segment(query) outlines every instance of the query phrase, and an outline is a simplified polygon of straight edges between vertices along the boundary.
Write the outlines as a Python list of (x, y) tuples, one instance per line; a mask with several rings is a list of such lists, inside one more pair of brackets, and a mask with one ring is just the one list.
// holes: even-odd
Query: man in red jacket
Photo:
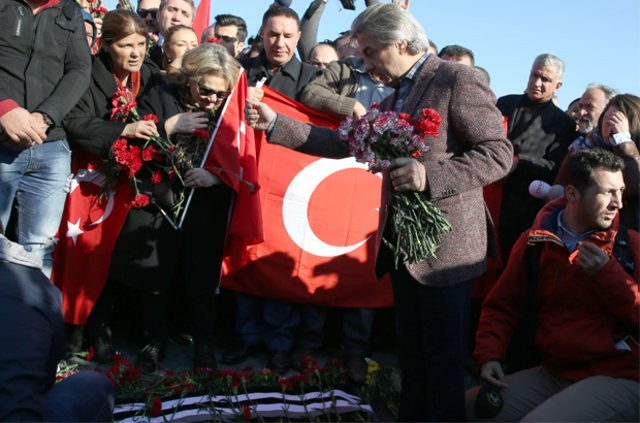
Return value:
[[(623, 178), (622, 173), (623, 161), (607, 151), (594, 149), (580, 152), (572, 156), (568, 163), (568, 183), (565, 188), (565, 197), (547, 204), (538, 215), (532, 228), (521, 235), (514, 247), (505, 270), (483, 305), (474, 356), (484, 381), (501, 390), (504, 405), (495, 419), (505, 421), (639, 421), (639, 348), (638, 341), (640, 312), (639, 273), (637, 259), (633, 271), (625, 269), (612, 252), (618, 231), (618, 211), (622, 206)], [(535, 295), (536, 322), (535, 343), (541, 357), (542, 365), (505, 376), (501, 363), (517, 324), (524, 314), (531, 295)], [(530, 286), (527, 258), (527, 249), (542, 248), (536, 280)], [(479, 387), (467, 392), (468, 416), (472, 421), (481, 410), (475, 405)], [(639, 250), (638, 232), (627, 230), (633, 258), (637, 258)], [(531, 286), (535, 286), (535, 294), (528, 294)]]

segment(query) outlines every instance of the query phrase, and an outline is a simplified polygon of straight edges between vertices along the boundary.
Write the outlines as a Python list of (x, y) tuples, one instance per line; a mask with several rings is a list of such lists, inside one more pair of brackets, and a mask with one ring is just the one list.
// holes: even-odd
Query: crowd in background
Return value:
[[(262, 101), (261, 84), (330, 117), (361, 119), (373, 105), (411, 114), (418, 105), (438, 109), (444, 123), (430, 159), (414, 158), (391, 164), (383, 190), (425, 191), (448, 212), (456, 230), (434, 261), (382, 271), (391, 273), (397, 320), (395, 329), (402, 380), (400, 420), (463, 420), (496, 417), (509, 420), (531, 419), (638, 421), (638, 231), (640, 227), (640, 97), (594, 82), (564, 112), (553, 101), (564, 83), (564, 61), (551, 54), (532, 52), (531, 74), (522, 76), (526, 91), (496, 99), (489, 87), (490, 74), (477, 65), (471, 48), (450, 44), (439, 49), (410, 14), (409, 1), (365, 1), (366, 10), (334, 40), (317, 41), (317, 30), (328, 0), (312, 0), (301, 19), (285, 0), (266, 5), (261, 28), (248, 28), (241, 15), (216, 15), (214, 23), (199, 34), (192, 28), (195, 12), (194, 0), (139, 0), (134, 9), (106, 11), (98, 2), (0, 0), (13, 12), (0, 16), (0, 157), (0, 221), (2, 232), (0, 258), (9, 267), (0, 270), (23, 284), (33, 276), (12, 267), (40, 268), (48, 278), (60, 257), (52, 255), (70, 181), (70, 169), (93, 169), (127, 149), (127, 139), (149, 141), (163, 136), (179, 146), (195, 142), (197, 131), (213, 129), (243, 67), (249, 87), (248, 124), (266, 132), (269, 141), (315, 155), (340, 157), (348, 155), (330, 130), (315, 131), (269, 109)], [(93, 348), (96, 362), (111, 362), (115, 353), (112, 329), (113, 313), (124, 294), (137, 298), (143, 330), (137, 364), (147, 373), (161, 369), (168, 339), (178, 334), (194, 345), (194, 369), (241, 363), (257, 351), (268, 351), (268, 368), (284, 374), (323, 348), (331, 308), (227, 291), (223, 308), (234, 312), (230, 337), (218, 354), (219, 281), (235, 191), (218, 165), (209, 163), (184, 170), (181, 183), (195, 192), (180, 230), (164, 217), (180, 201), (176, 181), (145, 181), (150, 203), (124, 207), (112, 239), (100, 241), (111, 246), (107, 279), (98, 287), (53, 278), (66, 303), (64, 337), (61, 322), (43, 323), (42, 338), (15, 350), (41, 346), (44, 373), (51, 373), (51, 362)], [(346, 308), (341, 311), (341, 349), (348, 380), (363, 384), (374, 335), (375, 308)], [(538, 356), (530, 357), (531, 344), (515, 335), (528, 332), (516, 324), (534, 302)], [(4, 410), (9, 401), (0, 393), (0, 420), (51, 414), (53, 406), (30, 412)], [(154, 119), (125, 120), (118, 113), (117, 95), (125, 102), (137, 102), (139, 116), (155, 115)], [(61, 301), (54, 298), (44, 313), (59, 318)], [(1, 291), (3, 315), (17, 295)], [(539, 280), (539, 290), (527, 297), (526, 280)], [(585, 392), (600, 399), (578, 408)], [(170, 309), (185, 310), (184, 321), (175, 321)], [(535, 395), (523, 387), (537, 384), (546, 388)], [(536, 243), (546, 246), (532, 259), (530, 251)], [(3, 374), (14, 357), (0, 359)], [(101, 381), (88, 381), (112, 397)], [(385, 264), (385, 250), (379, 249), (378, 264)], [(33, 291), (41, 292), (42, 276)], [(73, 297), (81, 290), (86, 301)], [(33, 13), (19, 14), (28, 5)]]

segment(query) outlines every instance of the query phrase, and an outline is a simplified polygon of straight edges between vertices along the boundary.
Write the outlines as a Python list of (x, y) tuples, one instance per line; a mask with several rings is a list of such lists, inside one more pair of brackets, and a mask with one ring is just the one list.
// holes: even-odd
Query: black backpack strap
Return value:
[(627, 228), (619, 226), (614, 242), (612, 254), (618, 261), (624, 269), (629, 275), (633, 275), (635, 268), (635, 263), (629, 235)]

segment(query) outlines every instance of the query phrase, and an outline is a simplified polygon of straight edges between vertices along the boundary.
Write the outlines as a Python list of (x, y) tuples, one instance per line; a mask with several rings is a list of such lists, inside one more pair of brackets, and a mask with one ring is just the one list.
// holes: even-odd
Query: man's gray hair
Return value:
[(555, 67), (557, 71), (558, 80), (561, 81), (563, 77), (565, 70), (565, 64), (563, 60), (554, 55), (546, 53), (547, 54), (541, 54), (535, 58), (532, 68), (536, 68), (538, 66), (544, 66)]
[(617, 90), (613, 88), (603, 84), (594, 83), (590, 83), (586, 88), (584, 92), (598, 89), (596, 90), (601, 90), (605, 94), (605, 98), (607, 103), (614, 97), (618, 94)]
[(408, 45), (408, 51), (412, 54), (419, 54), (425, 52), (429, 46), (429, 41), (423, 29), (414, 16), (397, 5), (390, 3), (381, 3), (367, 8), (355, 18), (352, 24), (351, 29), (352, 34), (356, 37), (360, 34), (366, 32), (377, 41), (385, 45), (400, 41), (406, 41)]

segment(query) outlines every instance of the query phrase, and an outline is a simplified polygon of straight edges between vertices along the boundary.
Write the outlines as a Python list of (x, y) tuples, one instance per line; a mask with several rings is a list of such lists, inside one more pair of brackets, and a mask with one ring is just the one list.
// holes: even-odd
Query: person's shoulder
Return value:
[(82, 9), (78, 2), (74, 0), (59, 0), (57, 5), (62, 11), (67, 20), (74, 22), (77, 22), (77, 19), (80, 18), (83, 25), (85, 23), (82, 19)]
[(521, 102), (523, 98), (523, 94), (511, 94), (509, 95), (502, 96), (497, 99), (497, 107), (503, 112), (507, 109), (512, 109), (518, 106)]
[(243, 68), (248, 71), (254, 69), (265, 66), (265, 59), (262, 55), (258, 55), (260, 56), (242, 58), (239, 61)]

